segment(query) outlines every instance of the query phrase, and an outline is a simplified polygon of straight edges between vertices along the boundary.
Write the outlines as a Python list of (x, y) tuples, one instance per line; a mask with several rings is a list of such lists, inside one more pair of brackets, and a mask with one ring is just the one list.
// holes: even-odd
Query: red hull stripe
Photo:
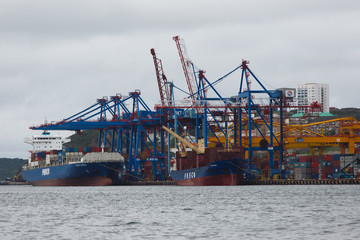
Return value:
[(30, 183), (34, 186), (105, 186), (113, 184), (111, 178), (108, 178), (104, 176), (99, 176), (97, 177), (93, 177), (85, 178), (87, 177), (81, 178), (70, 178), (54, 179), (32, 182)]
[(239, 174), (229, 174), (225, 175), (222, 175), (210, 176), (195, 178), (181, 180), (175, 181), (177, 185), (182, 186), (216, 186), (227, 185), (231, 186), (235, 185), (239, 185), (241, 177), (241, 175)]

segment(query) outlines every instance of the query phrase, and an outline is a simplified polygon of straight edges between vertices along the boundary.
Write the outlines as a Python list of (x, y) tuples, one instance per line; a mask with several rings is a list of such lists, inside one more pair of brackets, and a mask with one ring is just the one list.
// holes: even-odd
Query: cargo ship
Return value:
[(247, 169), (247, 162), (245, 159), (245, 152), (243, 147), (226, 148), (220, 147), (215, 147), (205, 148), (202, 139), (200, 139), (198, 144), (194, 144), (190, 143), (182, 137), (178, 135), (171, 130), (163, 126), (163, 129), (172, 135), (180, 141), (180, 149), (176, 154), (176, 169), (170, 172), (170, 176), (177, 185), (184, 186), (205, 186), (228, 185), (240, 185)]
[(22, 177), (34, 186), (100, 186), (124, 184), (123, 178), (125, 162), (123, 156), (115, 152), (104, 152), (104, 148), (70, 148), (62, 149), (62, 144), (71, 140), (58, 136), (54, 136), (47, 132), (45, 132), (40, 135), (36, 135), (31, 139), (25, 139), (25, 142), (33, 145), (33, 149), (27, 165), (23, 166), (22, 171)]

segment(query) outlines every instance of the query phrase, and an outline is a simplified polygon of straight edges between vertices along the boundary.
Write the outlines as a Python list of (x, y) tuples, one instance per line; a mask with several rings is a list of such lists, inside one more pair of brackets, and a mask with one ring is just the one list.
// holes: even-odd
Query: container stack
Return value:
[(343, 155), (337, 154), (333, 155), (309, 156), (290, 157), (286, 158), (285, 164), (285, 175), (289, 178), (293, 178), (297, 180), (308, 179), (338, 179), (344, 177), (344, 174), (340, 171), (347, 166), (346, 171), (347, 176), (355, 176), (358, 171), (358, 165), (353, 162), (356, 156), (348, 154)]
[(347, 167), (345, 170), (346, 174), (351, 175), (357, 175), (357, 174), (359, 170), (359, 165), (352, 162), (359, 156), (356, 156), (348, 154), (343, 154), (345, 155), (340, 155), (339, 158), (340, 165), (340, 169)]
[(292, 156), (285, 159), (285, 174), (287, 179), (294, 179), (295, 177), (294, 167), (296, 162), (299, 162), (299, 158), (295, 156)]

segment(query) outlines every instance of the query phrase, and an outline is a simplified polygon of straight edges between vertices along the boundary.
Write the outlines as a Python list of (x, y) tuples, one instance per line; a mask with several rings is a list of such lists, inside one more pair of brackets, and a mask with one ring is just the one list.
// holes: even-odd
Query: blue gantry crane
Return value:
[[(244, 146), (242, 130), (245, 124), (248, 132), (246, 136), (247, 141), (246, 145), (249, 173), (254, 169), (252, 164), (254, 151), (268, 151), (271, 176), (275, 174), (281, 174), (281, 169), (274, 169), (274, 151), (277, 151), (280, 159), (280, 165), (282, 164), (283, 150), (283, 138), (282, 134), (283, 120), (283, 105), (282, 90), (268, 90), (259, 80), (250, 69), (247, 61), (243, 60), (242, 64), (212, 83), (205, 76), (205, 71), (201, 70), (195, 71), (195, 66), (188, 56), (184, 42), (178, 35), (173, 38), (176, 43), (186, 82), (189, 90), (188, 95), (191, 101), (188, 105), (183, 105), (163, 106), (164, 109), (173, 108), (172, 123), (167, 125), (174, 128), (177, 135), (179, 127), (183, 132), (184, 126), (187, 132), (193, 126), (195, 134), (194, 143), (198, 143), (199, 138), (203, 138), (205, 147), (207, 147), (208, 132), (212, 132), (220, 145), (225, 144), (225, 147)], [(216, 84), (235, 72), (240, 69), (242, 69), (239, 92), (233, 94), (237, 97), (223, 97), (215, 87)], [(274, 109), (279, 109), (280, 135), (279, 140), (274, 133)], [(254, 147), (252, 141), (253, 129), (257, 129), (263, 139), (263, 143), (261, 147)], [(259, 128), (257, 119), (261, 119), (270, 135), (270, 142), (267, 142), (266, 137)], [(250, 75), (261, 88), (255, 90), (251, 88)], [(225, 138), (224, 142), (220, 141), (214, 129), (221, 132)], [(232, 126), (233, 142), (230, 141), (230, 133), (228, 127)], [(210, 98), (206, 92), (211, 89), (215, 96)], [(262, 104), (257, 104), (255, 99), (262, 97)], [(274, 147), (274, 141), (276, 141), (278, 147)], [(190, 111), (192, 114), (185, 114)], [(194, 120), (189, 122), (189, 118)]]
[[(278, 90), (267, 90), (253, 73), (248, 66), (248, 62), (243, 60), (242, 64), (215, 81), (211, 82), (206, 78), (204, 70), (197, 70), (187, 55), (185, 45), (177, 35), (175, 40), (189, 92), (183, 90), (175, 86), (172, 82), (168, 82), (163, 70), (161, 61), (156, 56), (154, 49), (150, 50), (153, 57), (159, 89), (161, 104), (156, 106), (155, 110), (151, 110), (142, 98), (140, 90), (136, 90), (125, 96), (118, 94), (114, 96), (97, 99), (96, 103), (85, 109), (59, 122), (30, 127), (34, 130), (67, 130), (79, 132), (83, 130), (99, 130), (98, 147), (106, 147), (113, 152), (119, 152), (127, 156), (128, 162), (127, 168), (129, 174), (135, 179), (142, 178), (142, 171), (145, 162), (151, 162), (153, 166), (154, 179), (164, 180), (170, 170), (170, 150), (173, 143), (177, 147), (176, 140), (172, 143), (167, 133), (167, 144), (163, 125), (173, 129), (176, 134), (185, 132), (194, 144), (198, 144), (200, 139), (204, 142), (204, 146), (208, 148), (208, 133), (214, 136), (218, 145), (230, 148), (240, 146), (246, 147), (249, 173), (254, 169), (252, 164), (254, 151), (268, 151), (270, 161), (271, 175), (282, 173), (280, 169), (273, 169), (274, 151), (279, 151), (280, 164), (282, 161), (282, 144), (283, 140), (282, 131), (282, 92)], [(230, 96), (221, 96), (215, 85), (240, 69), (242, 70), (239, 91)], [(252, 129), (258, 129), (265, 142), (259, 147), (252, 147)], [(280, 139), (275, 137), (273, 123), (274, 109), (279, 109), (280, 123)], [(176, 103), (174, 96), (175, 89), (185, 92), (190, 100), (186, 103)], [(270, 142), (266, 142), (266, 137), (259, 128), (255, 116), (264, 123), (270, 135)], [(255, 102), (258, 94), (266, 95), (267, 103), (262, 105)], [(251, 89), (250, 75), (261, 88), (257, 90)], [(249, 131), (246, 137), (248, 143), (244, 145), (243, 126)], [(219, 131), (223, 134), (225, 141), (216, 136)], [(169, 169), (165, 169), (165, 161), (166, 157)], [(274, 147), (274, 141), (278, 142), (278, 147)], [(262, 111), (265, 107), (269, 111)]]
[[(140, 96), (141, 94), (140, 89), (133, 92), (129, 92), (128, 96), (121, 96), (120, 94), (110, 97), (110, 101), (106, 96), (98, 100), (95, 104), (59, 122), (30, 127), (32, 130), (68, 130), (72, 131), (95, 130), (99, 131), (98, 143), (99, 147), (106, 147), (113, 152), (119, 152), (128, 156), (128, 173), (135, 178), (141, 178), (144, 164), (147, 161), (153, 164), (154, 179), (164, 180), (166, 175), (165, 162), (165, 147), (164, 130), (160, 127), (163, 123), (163, 117), (162, 110), (152, 111)], [(145, 157), (140, 154), (144, 152), (147, 153)]]

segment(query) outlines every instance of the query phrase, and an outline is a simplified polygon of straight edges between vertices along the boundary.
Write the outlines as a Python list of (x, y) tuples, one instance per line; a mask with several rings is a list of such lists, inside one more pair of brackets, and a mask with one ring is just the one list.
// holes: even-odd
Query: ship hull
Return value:
[(63, 165), (31, 169), (22, 171), (23, 178), (34, 186), (99, 186), (116, 185), (122, 183), (122, 178), (123, 162), (108, 162), (86, 163), (78, 162), (80, 163), (67, 164)]
[(243, 176), (243, 169), (240, 164), (240, 160), (234, 159), (229, 160), (225, 160), (213, 162), (206, 166), (171, 172), (170, 175), (177, 185), (182, 186), (216, 186), (229, 185), (227, 186), (239, 185)]

